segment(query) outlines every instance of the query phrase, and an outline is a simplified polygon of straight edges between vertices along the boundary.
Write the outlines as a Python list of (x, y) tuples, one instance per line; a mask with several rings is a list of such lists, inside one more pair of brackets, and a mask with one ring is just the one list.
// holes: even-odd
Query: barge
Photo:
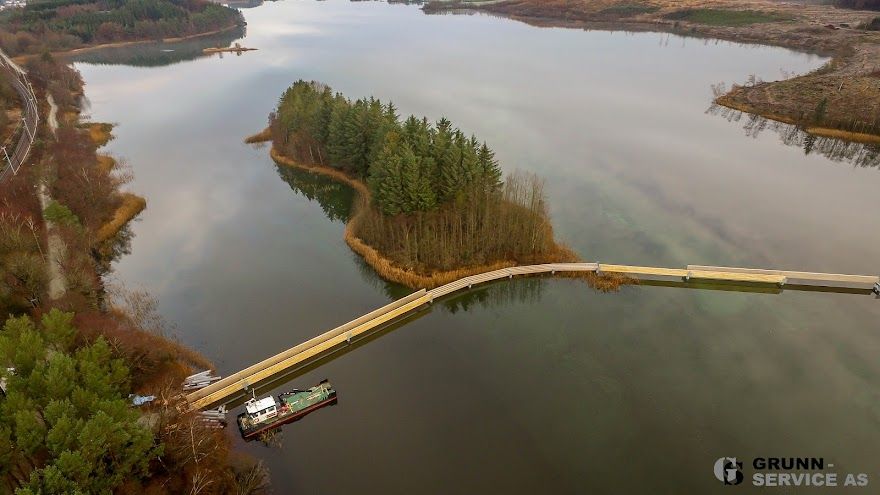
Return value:
[(263, 433), (291, 422), (295, 421), (316, 410), (337, 403), (337, 393), (329, 381), (325, 379), (316, 386), (306, 390), (294, 390), (280, 394), (277, 398), (270, 396), (259, 399), (253, 398), (245, 402), (245, 412), (238, 415), (237, 422), (243, 439), (251, 440)]

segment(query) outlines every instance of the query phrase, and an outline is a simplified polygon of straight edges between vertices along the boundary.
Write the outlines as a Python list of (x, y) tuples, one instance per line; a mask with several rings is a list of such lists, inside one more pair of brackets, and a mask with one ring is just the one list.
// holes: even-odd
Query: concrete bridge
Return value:
[(692, 265), (682, 269), (632, 266), (595, 263), (557, 263), (513, 267), (496, 270), (464, 278), (431, 290), (423, 289), (369, 313), (187, 395), (186, 399), (190, 410), (199, 410), (228, 404), (246, 397), (253, 388), (266, 385), (304, 369), (370, 335), (379, 327), (413, 313), (440, 297), (484, 283), (521, 276), (585, 272), (599, 274), (617, 274), (648, 283), (675, 284), (721, 284), (734, 288), (769, 289), (776, 292), (787, 290), (814, 290), (861, 294), (875, 293), (880, 297), (880, 276), (853, 275)]

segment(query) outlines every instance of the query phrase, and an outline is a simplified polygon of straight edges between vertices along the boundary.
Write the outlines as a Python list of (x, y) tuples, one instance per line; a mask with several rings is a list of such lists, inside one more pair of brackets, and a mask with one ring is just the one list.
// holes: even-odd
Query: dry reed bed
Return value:
[(260, 132), (246, 138), (245, 143), (251, 144), (262, 143), (266, 142), (271, 141), (272, 137), (272, 132), (270, 127), (268, 127)]
[(113, 124), (107, 123), (90, 123), (85, 125), (89, 133), (91, 139), (97, 147), (101, 147), (108, 143), (113, 138), (112, 134)]
[(103, 154), (97, 154), (97, 165), (100, 170), (105, 173), (109, 173), (115, 168), (117, 164), (116, 160), (112, 156)]
[(112, 217), (108, 222), (101, 226), (96, 235), (98, 242), (106, 241), (114, 236), (129, 222), (144, 210), (146, 206), (146, 199), (131, 193), (123, 193), (121, 205), (117, 208)]
[[(841, 129), (812, 125), (803, 127), (804, 132), (815, 136), (833, 138), (853, 142), (867, 144), (880, 144), (880, 135), (849, 131)], [(786, 124), (797, 125), (802, 124), (797, 120), (788, 116), (776, 114), (763, 109), (738, 100), (731, 96), (735, 91), (731, 91), (729, 95), (724, 95), (716, 99), (716, 103), (734, 110), (750, 114), (759, 115), (768, 119)]]
[(880, 135), (855, 132), (833, 128), (819, 127), (806, 127), (805, 132), (818, 136), (840, 139), (865, 144), (880, 144)]

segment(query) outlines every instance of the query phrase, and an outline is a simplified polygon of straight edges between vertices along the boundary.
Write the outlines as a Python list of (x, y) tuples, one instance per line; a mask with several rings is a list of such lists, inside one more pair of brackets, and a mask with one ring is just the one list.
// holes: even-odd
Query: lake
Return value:
[[(178, 339), (207, 355), (223, 376), (403, 296), (408, 290), (382, 282), (344, 243), (343, 230), (352, 191), (323, 179), (274, 166), (265, 147), (245, 146), (243, 138), (262, 129), (283, 90), (297, 79), (319, 80), (352, 98), (371, 96), (394, 101), (401, 113), (444, 117), (493, 146), (504, 169), (530, 171), (544, 178), (556, 236), (588, 261), (672, 267), (706, 264), (865, 274), (878, 273), (880, 222), (875, 210), (880, 173), (872, 158), (847, 159), (834, 142), (814, 148), (761, 122), (735, 121), (709, 111), (713, 83), (744, 83), (750, 75), (769, 80), (816, 69), (826, 59), (782, 49), (658, 34), (543, 28), (485, 15), (424, 15), (417, 7), (373, 2), (290, 0), (244, 10), (248, 34), (238, 42), (259, 51), (201, 58), (199, 43), (129, 48), (79, 61), (93, 120), (119, 123), (108, 151), (129, 163), (136, 177), (129, 189), (147, 197), (148, 207), (132, 228), (131, 253), (115, 264), (114, 279), (155, 294)], [(280, 449), (235, 441), (241, 449), (266, 461), (277, 493), (707, 493), (719, 489), (711, 468), (719, 456), (823, 457), (839, 471), (876, 472), (880, 449), (880, 334), (880, 302), (873, 296), (791, 291), (775, 294), (641, 286), (603, 295), (574, 280), (533, 279), (499, 283), (442, 302), (370, 342), (279, 388), (276, 392), (332, 379), (340, 402), (284, 428)]]

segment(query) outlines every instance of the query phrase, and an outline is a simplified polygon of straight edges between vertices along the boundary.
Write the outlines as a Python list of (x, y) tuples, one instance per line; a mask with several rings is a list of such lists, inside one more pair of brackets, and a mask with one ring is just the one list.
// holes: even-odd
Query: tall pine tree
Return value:
[(390, 215), (396, 215), (405, 211), (407, 200), (407, 193), (405, 185), (401, 152), (401, 138), (396, 132), (389, 132), (381, 149), (378, 153), (371, 169), (368, 183), (377, 204), (384, 213)]

